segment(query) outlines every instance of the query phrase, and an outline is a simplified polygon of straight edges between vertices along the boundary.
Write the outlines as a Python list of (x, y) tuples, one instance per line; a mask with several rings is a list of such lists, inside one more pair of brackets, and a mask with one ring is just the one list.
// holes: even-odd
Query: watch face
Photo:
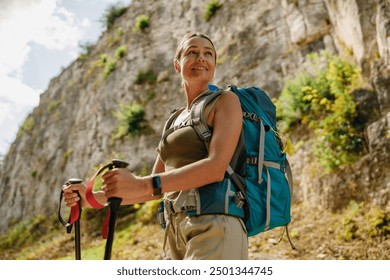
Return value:
[(153, 187), (153, 194), (151, 195), (155, 196), (160, 195), (162, 192), (161, 187), (161, 183), (160, 176), (156, 175), (152, 177)]

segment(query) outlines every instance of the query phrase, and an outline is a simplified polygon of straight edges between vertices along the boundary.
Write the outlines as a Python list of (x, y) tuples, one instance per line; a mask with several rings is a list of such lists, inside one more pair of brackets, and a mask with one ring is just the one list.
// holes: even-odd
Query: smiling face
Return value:
[(189, 83), (193, 81), (209, 83), (212, 79), (214, 75), (215, 68), (216, 62), (216, 55), (214, 47), (212, 43), (208, 39), (201, 37), (196, 36), (191, 38), (184, 42), (182, 46), (181, 51), (178, 58), (175, 60), (174, 64), (176, 72), (181, 74), (182, 80), (185, 83)]

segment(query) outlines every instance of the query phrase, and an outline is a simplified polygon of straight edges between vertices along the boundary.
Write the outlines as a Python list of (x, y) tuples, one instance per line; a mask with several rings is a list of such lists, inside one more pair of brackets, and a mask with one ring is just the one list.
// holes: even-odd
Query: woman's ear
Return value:
[(180, 73), (181, 71), (180, 64), (178, 60), (174, 60), (174, 66), (176, 73)]

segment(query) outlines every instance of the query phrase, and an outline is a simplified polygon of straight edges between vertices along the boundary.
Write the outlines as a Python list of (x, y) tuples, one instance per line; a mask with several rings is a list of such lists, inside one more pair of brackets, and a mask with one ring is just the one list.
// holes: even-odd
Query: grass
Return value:
[[(277, 241), (283, 232), (281, 227), (249, 238), (250, 246), (250, 259), (282, 259), (301, 260), (314, 259), (341, 260), (345, 259), (358, 260), (377, 259), (388, 260), (390, 255), (390, 234), (389, 230), (390, 214), (378, 207), (352, 202), (339, 212), (333, 213), (309, 206), (305, 204), (298, 204), (293, 206), (292, 221), (289, 227), (291, 239), (298, 250), (292, 250), (285, 235), (278, 245)], [(65, 230), (53, 216), (44, 220), (40, 217), (14, 226), (6, 235), (0, 236), (0, 259), (38, 259), (42, 260), (63, 259), (74, 259), (74, 241), (73, 234), (66, 234)], [(162, 248), (164, 232), (157, 224), (155, 217), (157, 202), (149, 202), (140, 206), (136, 212), (131, 208), (121, 208), (117, 224), (111, 259), (156, 260), (164, 258)], [(105, 240), (101, 239), (100, 230), (105, 212), (97, 212), (91, 209), (85, 213), (81, 221), (81, 228), (82, 260), (99, 260), (103, 259), (105, 247)], [(351, 228), (349, 220), (354, 224), (353, 237), (348, 237)]]
[(122, 16), (127, 10), (127, 7), (122, 6), (119, 2), (118, 4), (113, 4), (109, 5), (107, 9), (105, 11), (100, 21), (104, 24), (107, 30), (110, 30), (114, 25), (116, 20)]
[(32, 132), (35, 126), (35, 121), (33, 117), (31, 116), (30, 116), (26, 118), (24, 122), (19, 128), (17, 135), (17, 138), (20, 138), (23, 134), (23, 133), (27, 132), (28, 133)]
[(79, 47), (81, 48), (82, 52), (79, 58), (84, 60), (88, 58), (92, 51), (95, 46), (95, 44), (91, 42), (88, 41), (88, 42), (79, 43)]
[(103, 77), (106, 78), (113, 72), (115, 71), (116, 67), (116, 60), (108, 60), (105, 65), (104, 68), (103, 73)]

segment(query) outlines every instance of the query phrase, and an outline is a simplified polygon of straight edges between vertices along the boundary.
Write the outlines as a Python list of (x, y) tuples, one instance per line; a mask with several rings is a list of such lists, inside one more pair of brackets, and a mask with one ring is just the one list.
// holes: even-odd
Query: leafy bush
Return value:
[(113, 4), (109, 6), (108, 7), (105, 11), (103, 16), (101, 20), (106, 27), (107, 30), (109, 30), (114, 26), (115, 20), (122, 16), (126, 11), (127, 9), (128, 8), (121, 5), (123, 4), (118, 3), (117, 4)]
[(368, 232), (370, 237), (385, 237), (390, 235), (390, 213), (380, 208), (375, 207), (370, 209), (371, 210), (367, 213), (368, 219), (367, 217), (368, 223), (367, 221)]
[(156, 82), (157, 78), (157, 77), (153, 70), (151, 69), (149, 69), (145, 71), (142, 70), (138, 71), (138, 72), (135, 83), (138, 84), (143, 84), (147, 83), (149, 84), (153, 84)]
[(156, 94), (153, 90), (147, 90), (147, 100), (151, 100), (155, 98)]
[(108, 59), (108, 55), (106, 54), (102, 54), (98, 57), (100, 58), (95, 62), (95, 66), (100, 67), (106, 66), (105, 65)]
[(222, 4), (217, 0), (211, 0), (211, 1), (207, 3), (205, 8), (204, 15), (205, 20), (208, 21), (214, 16), (218, 9), (219, 10), (222, 6)]
[(45, 221), (46, 217), (40, 215), (28, 220), (26, 220), (18, 223), (10, 229), (7, 235), (0, 235), (0, 250), (10, 250), (17, 248), (21, 248), (25, 245), (31, 244), (34, 240), (43, 235), (47, 233), (49, 229), (47, 224)]
[(135, 136), (141, 133), (146, 127), (146, 122), (144, 118), (145, 114), (145, 109), (141, 104), (135, 103), (129, 104), (121, 104), (118, 111), (114, 112), (114, 116), (117, 118), (118, 124), (115, 131), (115, 135), (113, 136), (113, 140), (120, 139), (128, 135)]
[(35, 170), (31, 170), (30, 173), (30, 174), (32, 178), (36, 178), (36, 177), (38, 173), (38, 171), (34, 169)]
[(18, 132), (17, 134), (17, 138), (21, 137), (25, 131), (26, 132), (28, 133), (30, 132), (34, 129), (35, 123), (35, 121), (33, 117), (31, 116), (29, 116), (20, 127)]
[(109, 60), (111, 61), (107, 61), (104, 68), (103, 73), (104, 78), (107, 78), (114, 70), (115, 72), (116, 66), (116, 60)]
[(73, 148), (70, 148), (66, 150), (64, 154), (64, 160), (67, 161), (69, 157), (73, 154), (74, 150)]
[(341, 226), (336, 230), (338, 238), (339, 238), (345, 241), (350, 241), (354, 239), (360, 239), (377, 238), (382, 239), (387, 238), (390, 234), (390, 213), (381, 208), (377, 206), (372, 206), (367, 210), (368, 206), (363, 203), (358, 203), (354, 201), (350, 201), (343, 214), (343, 218), (341, 222)]
[(61, 99), (55, 100), (53, 100), (49, 103), (48, 108), (48, 110), (47, 108), (48, 112), (52, 112), (52, 110), (53, 110), (59, 106), (60, 106), (63, 101), (62, 97)]
[(118, 27), (117, 30), (116, 34), (111, 34), (109, 41), (110, 39), (110, 46), (113, 46), (119, 42), (123, 36), (124, 32), (123, 33), (123, 29), (122, 27)]
[(136, 220), (141, 222), (144, 224), (148, 224), (157, 222), (156, 221), (156, 214), (158, 209), (160, 205), (160, 200), (153, 200), (145, 203), (141, 205), (140, 209), (136, 212)]
[(148, 16), (144, 15), (141, 15), (136, 18), (136, 24), (135, 22), (136, 27), (139, 31), (143, 31), (148, 27), (150, 26), (150, 20)]
[(362, 124), (357, 121), (356, 115), (356, 105), (350, 93), (360, 85), (360, 70), (338, 57), (333, 56), (326, 52), (319, 54), (312, 54), (308, 57), (311, 64), (312, 69), (301, 72), (295, 80), (287, 82), (277, 103), (278, 117), (281, 131), (287, 132), (300, 124), (307, 125), (315, 133), (316, 139), (314, 154), (327, 171), (333, 170), (340, 166), (352, 163), (365, 152), (365, 148)]
[(95, 62), (93, 67), (103, 67), (103, 77), (106, 78), (116, 69), (116, 65), (117, 61), (125, 56), (127, 52), (127, 49), (125, 45), (122, 45), (115, 50), (114, 58), (112, 59), (106, 54), (102, 54), (100, 55), (98, 60)]
[(80, 59), (86, 59), (92, 51), (94, 47), (95, 44), (91, 42), (87, 42), (83, 43), (79, 43), (79, 47), (81, 48), (82, 52), (80, 56)]
[(119, 60), (120, 59), (124, 57), (126, 55), (127, 51), (126, 45), (123, 45), (119, 47), (115, 50), (115, 56), (114, 54), (115, 59)]

